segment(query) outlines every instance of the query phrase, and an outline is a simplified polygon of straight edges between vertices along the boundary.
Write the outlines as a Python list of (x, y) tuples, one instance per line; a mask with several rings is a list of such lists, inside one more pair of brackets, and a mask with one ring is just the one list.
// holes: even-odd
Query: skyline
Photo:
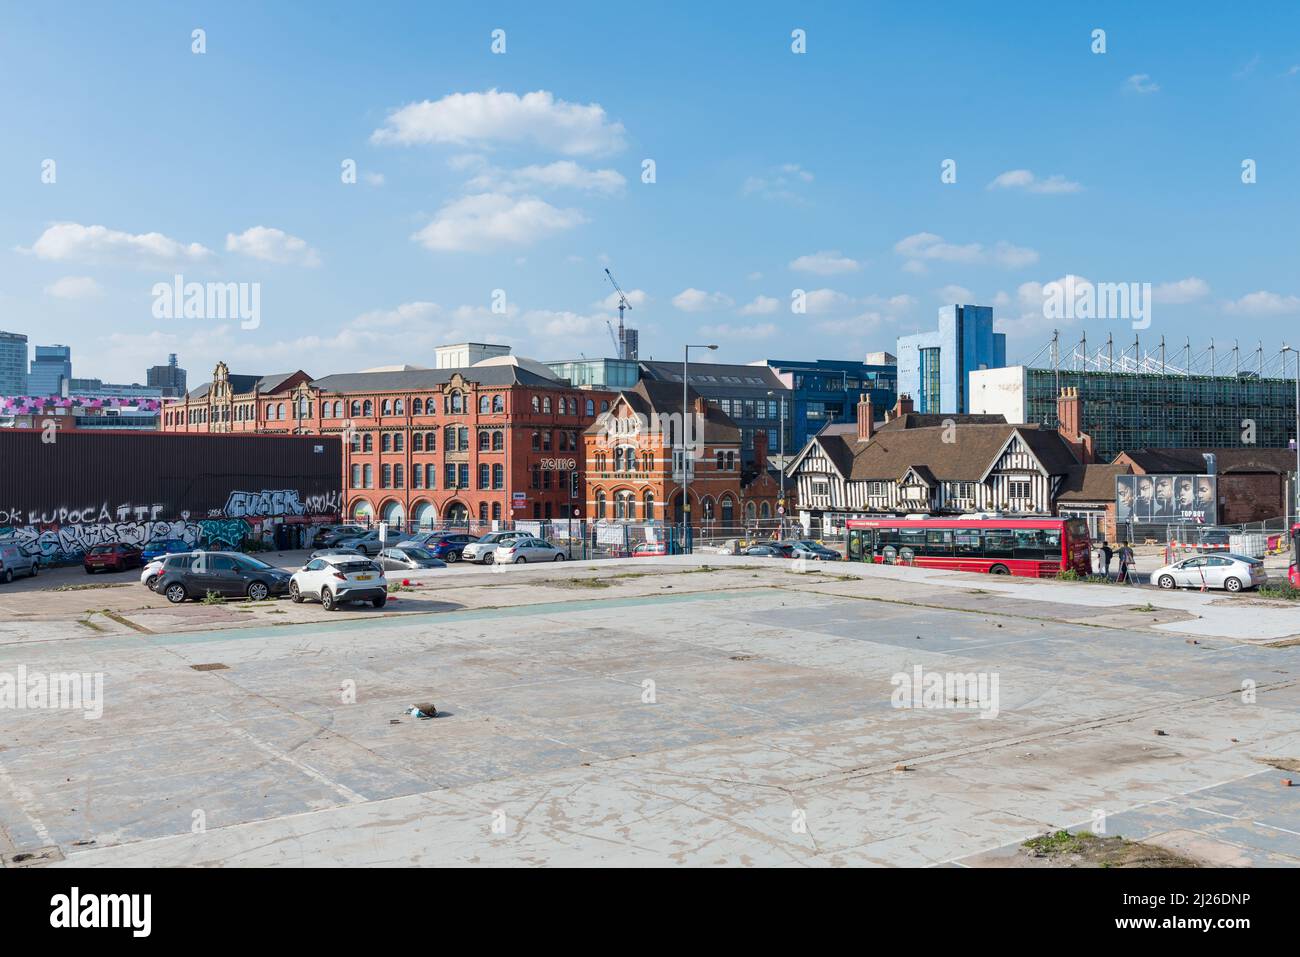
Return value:
[[(72, 347), (82, 376), (130, 382), (174, 351), (199, 382), (218, 360), (259, 375), (291, 367), (322, 375), (396, 363), (431, 365), (434, 345), (465, 340), (501, 342), (540, 360), (609, 356), (608, 322), (618, 321), (606, 265), (628, 292), (644, 358), (674, 359), (683, 341), (718, 341), (717, 361), (743, 363), (775, 355), (854, 358), (895, 348), (895, 337), (934, 327), (937, 310), (954, 301), (992, 305), (1011, 365), (1035, 355), (1058, 327), (1063, 340), (1132, 342), (1129, 322), (1046, 317), (1042, 286), (1075, 275), (1097, 282), (1151, 283), (1154, 301), (1143, 343), (1244, 339), (1282, 343), (1300, 311), (1291, 271), (1295, 134), (1275, 120), (1300, 98), (1300, 51), (1286, 45), (1287, 10), (1266, 24), (1197, 5), (1130, 11), (1105, 3), (1084, 13), (1041, 11), (1027, 4), (986, 12), (953, 9), (921, 22), (902, 9), (803, 12), (761, 2), (741, 20), (700, 25), (680, 3), (658, 12), (575, 5), (564, 19), (512, 5), (490, 14), (398, 4), (354, 23), (337, 4), (312, 17), (285, 17), (242, 4), (220, 9), (142, 5), (120, 15), (73, 3), (53, 35), (37, 11), (16, 9), (0, 42), (0, 75), (34, 95), (6, 100), (0, 219), (0, 328)], [(188, 281), (259, 284), (262, 317), (254, 329), (210, 319), (156, 319), (150, 291), (180, 274)], [(806, 291), (807, 314), (791, 314), (792, 294)], [(793, 53), (791, 31), (805, 30), (806, 53)], [(1092, 53), (1094, 29), (1106, 30), (1106, 52)], [(356, 183), (343, 183), (346, 160), (356, 161)], [(193, 52), (193, 29), (204, 29), (204, 53)], [(1257, 181), (1241, 181), (1249, 158)]]

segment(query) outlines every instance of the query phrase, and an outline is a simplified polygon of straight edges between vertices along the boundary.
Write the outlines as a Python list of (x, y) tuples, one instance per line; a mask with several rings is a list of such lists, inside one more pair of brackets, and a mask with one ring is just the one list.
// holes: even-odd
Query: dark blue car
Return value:
[(191, 551), (191, 546), (179, 539), (166, 539), (150, 542), (144, 547), (141, 557), (146, 564), (151, 560), (166, 555)]

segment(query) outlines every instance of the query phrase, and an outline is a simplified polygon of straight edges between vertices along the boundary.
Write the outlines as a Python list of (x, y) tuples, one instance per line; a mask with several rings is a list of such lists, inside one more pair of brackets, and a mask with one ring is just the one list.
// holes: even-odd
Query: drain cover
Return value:
[(194, 670), (202, 672), (207, 671), (228, 670), (228, 666), (222, 663), (204, 663), (189, 666)]

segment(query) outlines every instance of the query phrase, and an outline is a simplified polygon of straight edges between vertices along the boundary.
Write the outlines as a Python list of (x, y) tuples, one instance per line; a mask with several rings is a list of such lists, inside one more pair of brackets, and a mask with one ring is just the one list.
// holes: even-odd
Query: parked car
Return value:
[(464, 545), (461, 552), (461, 556), (464, 561), (485, 564), (492, 564), (495, 559), (495, 554), (497, 545), (510, 542), (518, 538), (528, 537), (528, 533), (517, 531), (499, 531), (486, 534), (477, 540)]
[(407, 536), (396, 547), (405, 547), (409, 545), (422, 546), (437, 558), (453, 563), (461, 560), (465, 547), (479, 540), (477, 536), (461, 533), (421, 533), (414, 537)]
[(130, 568), (141, 567), (144, 563), (141, 550), (128, 545), (119, 543), (95, 546), (86, 552), (83, 559), (83, 566), (86, 573), (91, 574), (101, 570), (105, 570), (121, 572)]
[(319, 547), (324, 548), (338, 545), (342, 540), (357, 537), (365, 534), (368, 529), (364, 526), (353, 524), (324, 525), (318, 533), (315, 544)]
[(677, 554), (679, 550), (674, 548), (670, 551), (667, 541), (660, 541), (656, 542), (641, 542), (631, 549), (631, 557), (643, 557), (662, 556), (670, 554)]
[(318, 600), (328, 612), (336, 610), (341, 604), (368, 601), (376, 608), (383, 608), (387, 600), (387, 581), (384, 571), (377, 562), (368, 559), (342, 555), (314, 558), (292, 576), (289, 587), (290, 599), (297, 603), (307, 600)]
[(316, 558), (325, 557), (331, 555), (339, 555), (364, 556), (363, 552), (356, 548), (336, 546), (317, 549), (311, 553), (310, 558)]
[(404, 571), (445, 568), (446, 563), (436, 558), (424, 548), (417, 546), (401, 546), (385, 549), (379, 553), (379, 562), (385, 570), (400, 570)]
[(1288, 568), (1288, 581), (1293, 587), (1300, 588), (1300, 570), (1294, 562)]
[(158, 576), (161, 572), (166, 561), (166, 557), (159, 557), (151, 560), (144, 564), (140, 578), (141, 583), (151, 590), (152, 590)]
[(142, 558), (145, 562), (171, 554), (186, 553), (192, 551), (191, 546), (179, 539), (166, 539), (150, 542), (145, 545), (142, 551)]
[(1253, 588), (1266, 582), (1267, 576), (1261, 560), (1230, 553), (1218, 553), (1191, 557), (1163, 566), (1152, 573), (1151, 582), (1162, 588), (1193, 587), (1223, 588), (1231, 592), (1237, 592), (1247, 588)]
[(779, 558), (788, 559), (793, 558), (793, 546), (787, 543), (769, 542), (749, 545), (740, 551), (741, 555), (749, 556)]
[(38, 572), (38, 558), (26, 555), (18, 545), (10, 543), (0, 544), (0, 578), (6, 583), (11, 583), (16, 575), (36, 576)]
[(828, 547), (818, 542), (810, 540), (797, 540), (778, 544), (791, 546), (792, 552), (792, 557), (810, 560), (832, 561), (841, 560), (843, 556), (836, 550)]
[(353, 549), (367, 556), (373, 556), (383, 549), (384, 544), (380, 539), (380, 530), (376, 528), (365, 532), (363, 534), (340, 539), (337, 544), (340, 548)]
[(290, 573), (254, 558), (239, 553), (198, 551), (186, 554), (167, 556), (152, 588), (173, 603), (179, 603), (192, 598), (202, 598), (211, 592), (223, 597), (246, 597), (257, 602), (289, 592)]
[(567, 557), (565, 551), (553, 544), (532, 536), (527, 536), (497, 545), (494, 562), (506, 564), (553, 561), (562, 561)]

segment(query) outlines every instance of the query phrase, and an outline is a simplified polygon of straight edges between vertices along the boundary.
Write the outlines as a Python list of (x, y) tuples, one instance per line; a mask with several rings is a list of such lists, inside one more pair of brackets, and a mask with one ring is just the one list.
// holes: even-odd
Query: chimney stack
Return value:
[(1081, 431), (1082, 411), (1082, 403), (1077, 387), (1063, 387), (1058, 397), (1057, 404), (1058, 432), (1064, 441), (1069, 445), (1077, 460), (1082, 464), (1088, 464), (1094, 462), (1093, 442), (1091, 436)]
[(900, 394), (897, 399), (892, 418), (896, 419), (901, 416), (912, 413), (914, 410), (912, 398), (906, 394)]
[(756, 429), (754, 435), (754, 463), (758, 474), (761, 475), (766, 471), (768, 458), (768, 442), (767, 431), (764, 429)]
[(857, 434), (859, 442), (869, 441), (874, 433), (874, 414), (869, 394), (863, 393), (860, 397), (857, 409)]

